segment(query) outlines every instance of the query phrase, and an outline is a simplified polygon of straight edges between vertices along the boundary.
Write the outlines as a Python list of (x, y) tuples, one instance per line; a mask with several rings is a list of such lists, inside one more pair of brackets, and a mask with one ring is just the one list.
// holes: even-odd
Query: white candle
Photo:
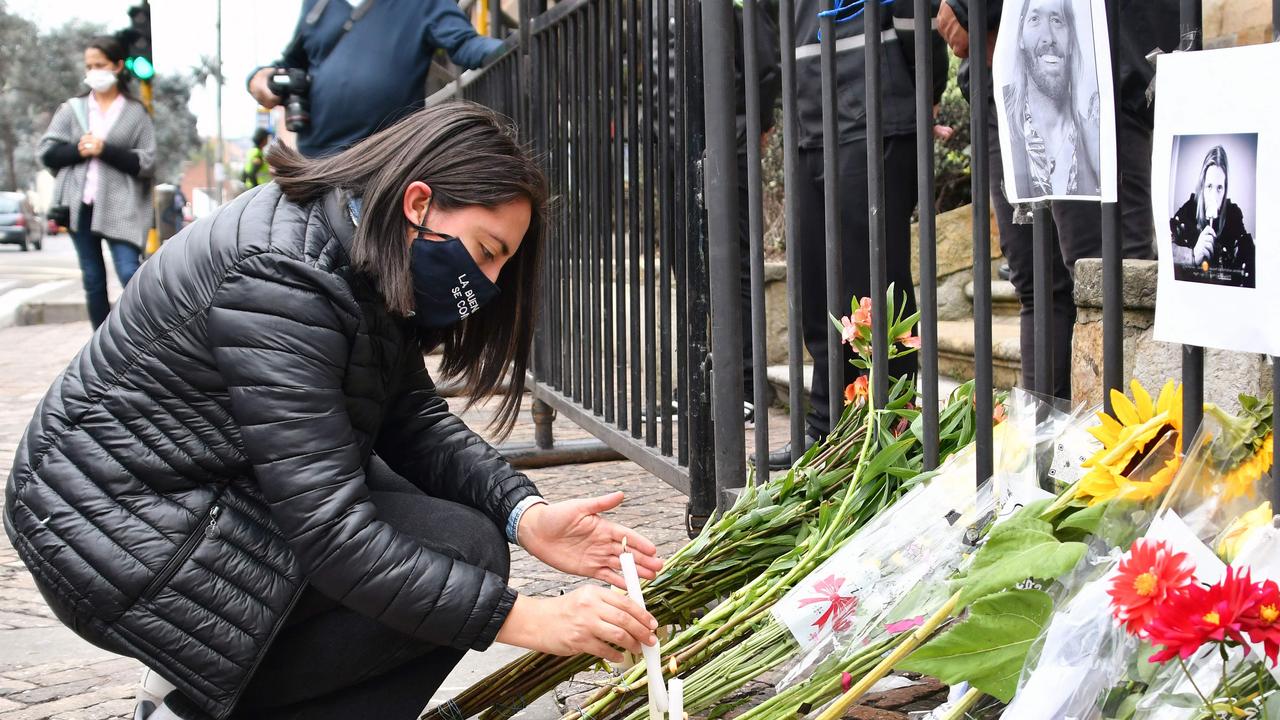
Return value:
[[(641, 646), (646, 666), (650, 701), (660, 713), (666, 712), (668, 703), (660, 661), (661, 654), (659, 644)], [(645, 605), (633, 553), (626, 551), (624, 542), (624, 549), (620, 556), (621, 568), (630, 598), (643, 609)]]
[(683, 695), (683, 686), (682, 681), (678, 678), (672, 678), (669, 682), (668, 694), (669, 698), (669, 720), (684, 720)]

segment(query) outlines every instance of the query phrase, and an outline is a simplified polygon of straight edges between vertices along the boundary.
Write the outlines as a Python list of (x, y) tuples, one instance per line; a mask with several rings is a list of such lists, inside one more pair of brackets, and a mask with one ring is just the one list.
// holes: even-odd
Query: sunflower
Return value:
[(1267, 432), (1262, 438), (1259, 447), (1245, 459), (1224, 475), (1223, 480), (1225, 488), (1225, 499), (1229, 500), (1246, 496), (1252, 499), (1256, 494), (1256, 484), (1271, 467), (1273, 462), (1273, 437), (1271, 432)]
[[(1168, 487), (1180, 463), (1182, 444), (1182, 389), (1171, 380), (1164, 386), (1155, 402), (1136, 379), (1131, 382), (1133, 401), (1117, 390), (1113, 390), (1111, 395), (1113, 415), (1098, 413), (1100, 424), (1088, 430), (1102, 444), (1102, 448), (1081, 465), (1089, 471), (1081, 481), (1076, 492), (1076, 498), (1087, 499), (1091, 506), (1118, 496), (1139, 500), (1158, 496)], [(1175, 444), (1173, 456), (1148, 477), (1133, 480), (1129, 477), (1149, 456), (1162, 439), (1172, 433)]]

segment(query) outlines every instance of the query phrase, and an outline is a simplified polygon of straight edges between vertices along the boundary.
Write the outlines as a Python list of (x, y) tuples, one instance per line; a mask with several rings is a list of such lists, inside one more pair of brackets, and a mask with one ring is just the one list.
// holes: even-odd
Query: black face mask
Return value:
[[(486, 277), (459, 238), (435, 232), (422, 225), (413, 225), (419, 232), (412, 244), (410, 263), (415, 299), (414, 323), (428, 330), (444, 330), (473, 314), (499, 294), (499, 288)], [(358, 224), (361, 205), (359, 198), (350, 203), (352, 219)], [(429, 240), (428, 235), (436, 235), (441, 240)]]

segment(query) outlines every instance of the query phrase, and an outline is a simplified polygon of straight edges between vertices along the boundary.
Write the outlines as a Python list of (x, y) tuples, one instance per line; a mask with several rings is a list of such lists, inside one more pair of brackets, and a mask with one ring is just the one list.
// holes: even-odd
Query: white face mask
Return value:
[(116, 84), (117, 78), (115, 74), (109, 70), (98, 69), (88, 71), (83, 81), (87, 85), (94, 91), (99, 93), (107, 91)]

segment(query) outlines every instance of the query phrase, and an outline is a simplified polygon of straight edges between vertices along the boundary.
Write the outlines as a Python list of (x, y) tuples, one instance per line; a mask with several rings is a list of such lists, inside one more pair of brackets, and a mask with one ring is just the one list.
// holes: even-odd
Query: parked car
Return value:
[(32, 248), (41, 250), (44, 236), (44, 225), (34, 212), (29, 202), (24, 194), (15, 192), (0, 192), (0, 243), (20, 244), (24, 252)]

